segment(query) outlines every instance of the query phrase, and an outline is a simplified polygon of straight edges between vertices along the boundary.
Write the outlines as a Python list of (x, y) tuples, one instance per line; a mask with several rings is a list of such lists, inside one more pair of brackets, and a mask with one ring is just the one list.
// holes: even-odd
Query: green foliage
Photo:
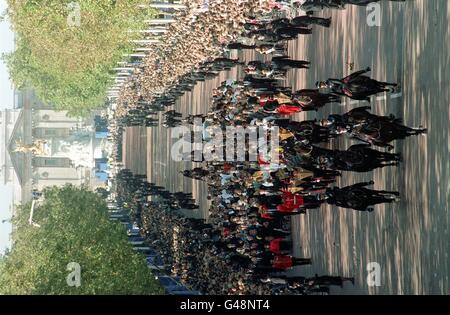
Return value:
[[(130, 40), (139, 38), (140, 33), (128, 31), (143, 29), (145, 25), (144, 20), (154, 15), (155, 10), (139, 8), (140, 0), (80, 0), (76, 1), (62, 0), (41, 0), (37, 1), (15, 0), (8, 0), (8, 16), (17, 35), (16, 41), (17, 51), (4, 56), (10, 71), (10, 75), (14, 83), (19, 87), (29, 86), (35, 89), (39, 98), (61, 110), (67, 110), (73, 115), (84, 116), (104, 102), (107, 89), (111, 83), (112, 69), (118, 61), (123, 60), (123, 54), (131, 52), (133, 45)], [(73, 2), (80, 4), (80, 26), (69, 23), (76, 11), (68, 5)]]
[[(156, 294), (162, 292), (146, 264), (144, 257), (134, 251), (128, 243), (124, 227), (119, 223), (115, 223), (109, 220), (106, 204), (98, 195), (83, 188), (76, 188), (72, 186), (66, 186), (62, 188), (50, 188), (45, 193), (45, 201), (34, 211), (33, 222), (38, 223), (40, 227), (33, 226), (28, 223), (30, 212), (30, 205), (21, 206), (14, 220), (13, 243), (12, 250), (0, 259), (0, 294)], [(81, 287), (68, 287), (66, 279), (70, 272), (65, 269), (70, 262), (75, 262), (81, 265)]]

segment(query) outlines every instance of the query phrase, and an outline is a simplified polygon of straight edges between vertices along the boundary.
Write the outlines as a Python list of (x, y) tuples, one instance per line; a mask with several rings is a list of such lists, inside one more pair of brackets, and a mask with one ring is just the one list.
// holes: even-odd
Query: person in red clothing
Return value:
[(289, 269), (295, 266), (306, 265), (312, 264), (311, 263), (311, 259), (309, 258), (299, 258), (291, 256), (285, 255), (275, 255), (271, 261), (273, 269), (285, 270)]
[(270, 243), (265, 245), (266, 249), (275, 254), (281, 255), (281, 254), (289, 252), (292, 248), (292, 242), (290, 241), (285, 240), (282, 238), (274, 238)]
[[(266, 212), (262, 212), (261, 214), (260, 212), (260, 217), (265, 219), (272, 220), (273, 220), (273, 218), (270, 214)], [(263, 208), (262, 211), (267, 211), (267, 207), (265, 210)]]
[(261, 165), (269, 165), (272, 164), (268, 161), (264, 160), (262, 156), (261, 155), (260, 153), (258, 156), (258, 164)]
[(274, 114), (288, 115), (296, 113), (302, 111), (302, 107), (301, 106), (293, 105), (292, 103), (282, 104), (278, 104), (280, 103), (276, 100), (267, 100), (263, 106), (264, 112)]
[(277, 212), (281, 214), (290, 214), (305, 213), (304, 208), (304, 197), (298, 194), (294, 194), (290, 192), (283, 192), (283, 197), (282, 195), (283, 203), (277, 206), (276, 207)]
[(289, 115), (297, 113), (302, 111), (302, 107), (293, 105), (286, 105), (285, 104), (278, 106), (278, 108), (276, 110), (278, 114), (285, 115)]
[(228, 163), (224, 163), (223, 168), (224, 172), (229, 172), (233, 167), (232, 165)]
[(305, 209), (312, 209), (320, 207), (323, 202), (322, 200), (318, 200), (315, 196), (304, 196), (287, 191), (283, 191), (283, 203), (277, 206), (277, 211), (283, 213), (293, 213), (304, 212)]
[(301, 208), (304, 204), (304, 197), (299, 194), (295, 194), (291, 192), (287, 191), (284, 191), (282, 196), (283, 200), (283, 204), (278, 206), (277, 207), (278, 211), (284, 212), (290, 212), (296, 209)]
[(286, 191), (281, 195), (276, 194), (268, 195), (261, 195), (257, 197), (261, 205), (260, 208), (260, 213), (270, 214), (270, 216), (277, 215), (293, 215), (302, 214), (306, 213), (306, 209), (312, 209), (317, 208), (324, 202), (321, 200), (317, 200), (316, 196), (303, 196), (299, 194), (294, 194), (290, 192)]
[(225, 227), (222, 232), (223, 237), (227, 237), (229, 236), (231, 232), (230, 229)]

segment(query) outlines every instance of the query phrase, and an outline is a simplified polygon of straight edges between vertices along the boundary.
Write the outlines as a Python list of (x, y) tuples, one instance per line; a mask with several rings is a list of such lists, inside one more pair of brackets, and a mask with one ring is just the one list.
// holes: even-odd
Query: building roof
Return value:
[(22, 109), (16, 122), (13, 130), (9, 139), (7, 143), (7, 151), (9, 152), (10, 158), (18, 179), (21, 186), (27, 182), (29, 174), (28, 169), (28, 165), (31, 164), (31, 153), (14, 152), (17, 142), (28, 143), (29, 137), (27, 137), (26, 130), (25, 119), (26, 111)]

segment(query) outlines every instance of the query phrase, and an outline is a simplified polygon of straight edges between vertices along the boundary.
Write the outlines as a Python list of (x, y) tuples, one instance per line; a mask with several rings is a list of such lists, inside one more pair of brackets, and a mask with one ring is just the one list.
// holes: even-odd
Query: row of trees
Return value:
[[(45, 201), (34, 212), (33, 219), (34, 225), (30, 225), (28, 221), (31, 209), (30, 204), (20, 207), (14, 220), (13, 243), (12, 250), (0, 259), (0, 294), (156, 294), (162, 291), (146, 264), (145, 258), (134, 251), (128, 241), (124, 228), (121, 224), (110, 221), (106, 205), (99, 195), (82, 188), (66, 186), (62, 188), (52, 188), (45, 191)], [(70, 285), (71, 273), (67, 268), (72, 262), (80, 266), (80, 286)]]
[(35, 89), (39, 98), (61, 110), (67, 110), (73, 115), (84, 116), (104, 102), (107, 90), (112, 80), (111, 70), (117, 62), (123, 60), (123, 54), (130, 53), (134, 44), (129, 40), (137, 39), (140, 33), (128, 31), (143, 29), (145, 25), (144, 20), (154, 15), (155, 10), (139, 8), (140, 0), (79, 0), (75, 1), (65, 0), (8, 0), (8, 9), (6, 13), (16, 34), (16, 52), (2, 56), (8, 65), (12, 79), (17, 88), (30, 87)]

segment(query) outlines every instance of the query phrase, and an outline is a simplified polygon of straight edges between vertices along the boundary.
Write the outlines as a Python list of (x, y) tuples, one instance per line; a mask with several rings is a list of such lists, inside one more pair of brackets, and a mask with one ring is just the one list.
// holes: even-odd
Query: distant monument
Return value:
[(45, 144), (48, 142), (45, 140), (39, 139), (30, 144), (24, 144), (20, 141), (16, 141), (16, 143), (15, 148), (13, 152), (31, 153), (34, 155), (42, 155), (46, 154), (45, 149)]

